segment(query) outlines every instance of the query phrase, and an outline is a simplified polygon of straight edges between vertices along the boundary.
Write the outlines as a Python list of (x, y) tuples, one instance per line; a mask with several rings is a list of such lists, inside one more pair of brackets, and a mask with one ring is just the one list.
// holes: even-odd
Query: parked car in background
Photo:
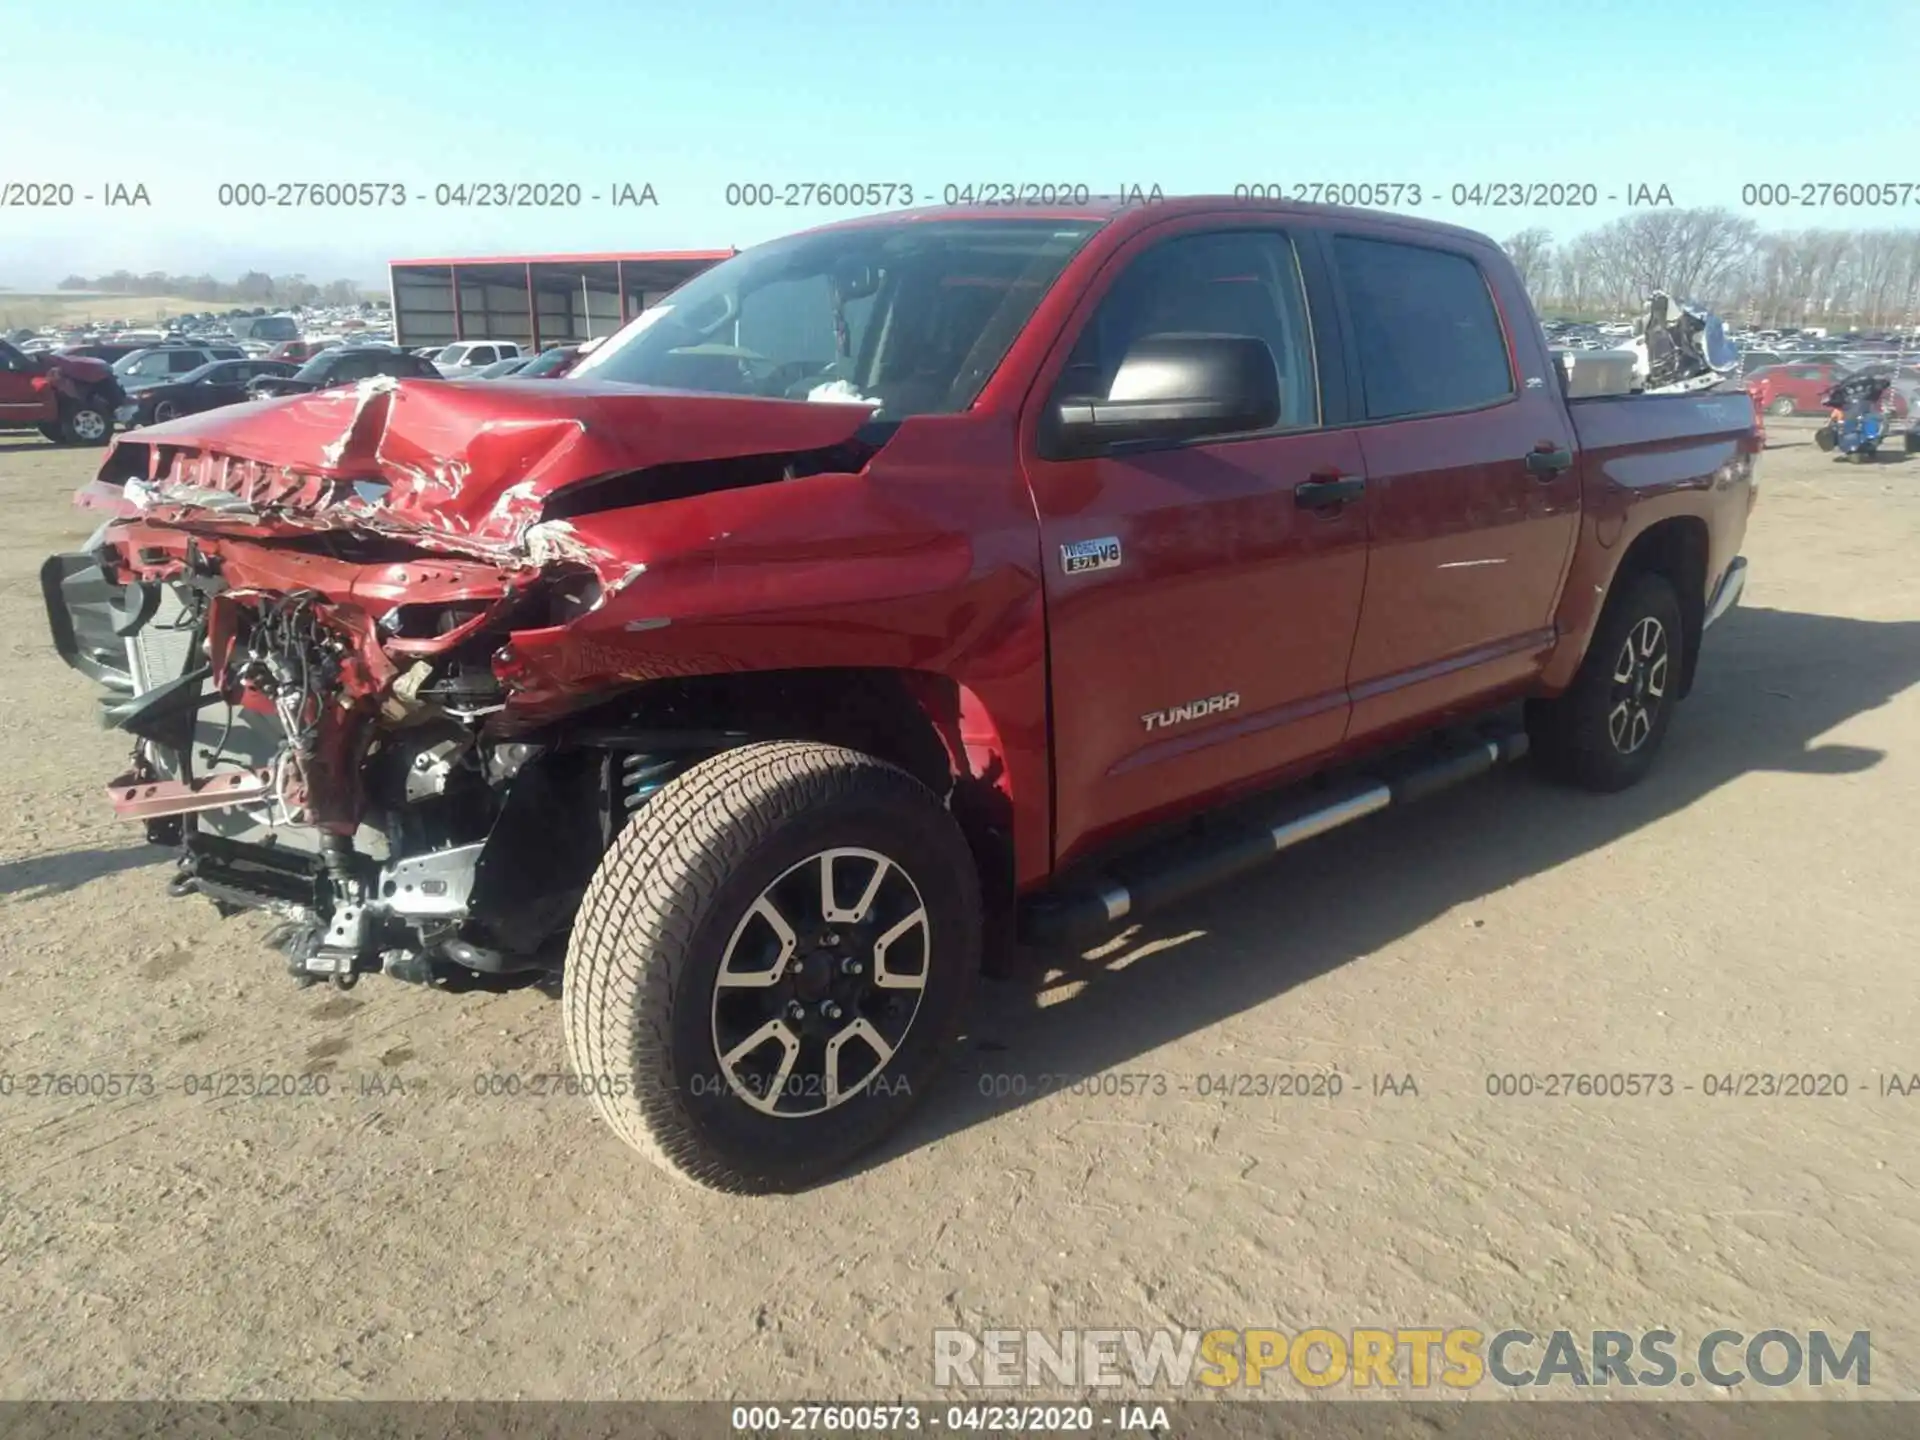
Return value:
[(165, 345), (134, 352), (113, 363), (113, 369), (123, 388), (185, 375), (217, 360), (238, 360), (246, 357), (237, 346), (201, 346)]
[(339, 346), (341, 341), (333, 339), (317, 340), (295, 339), (276, 343), (267, 353), (267, 358), (299, 364), (311, 359), (322, 351)]
[(127, 400), (117, 409), (115, 418), (122, 427), (153, 424), (247, 400), (251, 398), (246, 387), (256, 378), (293, 376), (299, 368), (294, 363), (261, 359), (225, 359), (210, 363), (182, 375), (144, 385), (127, 387)]
[(125, 396), (110, 365), (101, 359), (48, 352), (28, 354), (8, 342), (0, 341), (0, 429), (35, 429), (55, 443), (103, 445), (112, 434), (115, 412)]
[(96, 359), (111, 365), (129, 356), (153, 348), (148, 342), (106, 341), (87, 341), (61, 345), (55, 349), (58, 354), (80, 358)]
[(1766, 366), (1745, 376), (1745, 388), (1758, 397), (1761, 408), (1770, 415), (1824, 414), (1823, 397), (1846, 373), (1842, 367), (1829, 363), (1801, 364), (1797, 362)]
[(449, 377), (463, 381), (500, 379), (509, 377), (524, 369), (534, 357), (522, 355), (502, 359), (479, 369), (465, 372)]
[(564, 345), (549, 348), (527, 361), (525, 365), (515, 373), (514, 378), (527, 379), (545, 379), (558, 378), (566, 373), (582, 357), (579, 345)]
[(239, 340), (253, 339), (272, 345), (300, 338), (300, 325), (295, 316), (284, 314), (267, 315), (255, 310), (252, 315), (236, 315), (228, 320), (229, 330)]
[(265, 376), (248, 383), (249, 394), (256, 397), (292, 395), (325, 389), (380, 375), (408, 378), (443, 379), (432, 363), (398, 350), (368, 346), (328, 348), (285, 377)]
[(523, 350), (517, 343), (509, 341), (482, 340), (455, 342), (441, 350), (433, 361), (441, 375), (448, 377), (475, 372), (503, 359), (519, 357)]

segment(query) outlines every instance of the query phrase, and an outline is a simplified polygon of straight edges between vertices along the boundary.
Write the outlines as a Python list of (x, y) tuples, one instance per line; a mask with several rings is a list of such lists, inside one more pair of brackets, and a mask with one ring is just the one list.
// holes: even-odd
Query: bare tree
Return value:
[(1504, 247), (1519, 274), (1522, 284), (1538, 306), (1543, 301), (1553, 269), (1552, 236), (1545, 228), (1533, 227), (1510, 236), (1504, 243)]

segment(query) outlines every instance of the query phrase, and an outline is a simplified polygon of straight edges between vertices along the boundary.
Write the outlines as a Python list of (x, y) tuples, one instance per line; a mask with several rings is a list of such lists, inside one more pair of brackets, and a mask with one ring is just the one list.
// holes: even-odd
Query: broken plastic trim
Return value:
[(663, 464), (589, 480), (553, 495), (540, 513), (542, 522), (575, 518), (584, 515), (727, 490), (783, 482), (827, 473), (860, 473), (898, 429), (898, 421), (881, 421), (865, 424), (846, 442), (810, 450), (777, 452)]

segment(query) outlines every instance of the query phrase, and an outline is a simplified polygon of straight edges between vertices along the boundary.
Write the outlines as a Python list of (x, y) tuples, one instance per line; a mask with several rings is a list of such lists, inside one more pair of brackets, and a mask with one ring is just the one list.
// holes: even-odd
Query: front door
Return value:
[(1309, 294), (1323, 285), (1287, 229), (1199, 219), (1145, 232), (1108, 267), (1080, 311), (1065, 360), (1043, 374), (1044, 403), (1104, 398), (1129, 346), (1147, 335), (1181, 333), (1248, 335), (1264, 340), (1279, 371), (1283, 415), (1272, 430), (1222, 439), (1110, 450), (1088, 459), (1027, 458), (1042, 529), (1048, 619), (1056, 806), (1055, 852), (1062, 864), (1122, 827), (1196, 805), (1339, 745), (1348, 721), (1345, 671), (1358, 617), (1366, 565), (1366, 494), (1324, 499), (1334, 482), (1361, 476), (1360, 446), (1354, 432), (1325, 430)]

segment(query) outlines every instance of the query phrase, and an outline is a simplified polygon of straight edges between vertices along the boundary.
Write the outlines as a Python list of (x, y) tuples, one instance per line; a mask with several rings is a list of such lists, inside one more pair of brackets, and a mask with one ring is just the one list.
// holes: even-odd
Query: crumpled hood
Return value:
[(63, 373), (76, 380), (94, 384), (115, 375), (110, 363), (93, 357), (76, 355), (63, 355), (56, 352), (52, 357), (52, 371)]
[(380, 529), (421, 529), (490, 547), (515, 545), (554, 493), (581, 482), (673, 463), (824, 449), (851, 440), (872, 415), (866, 406), (707, 395), (601, 382), (497, 381), (479, 385), (377, 376), (356, 386), (210, 411), (117, 436), (102, 473), (157, 476), (147, 503), (152, 510), (197, 504), (197, 493), (221, 492), (223, 511), (240, 499), (257, 517), (288, 513), (312, 522), (370, 523)]

